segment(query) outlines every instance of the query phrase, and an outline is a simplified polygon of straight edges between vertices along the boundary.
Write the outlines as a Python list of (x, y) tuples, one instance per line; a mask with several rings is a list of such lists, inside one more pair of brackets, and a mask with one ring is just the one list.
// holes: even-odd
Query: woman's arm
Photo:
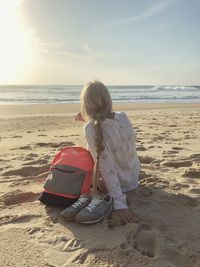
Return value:
[[(117, 170), (115, 164), (111, 155), (106, 146), (104, 150), (101, 154), (100, 159), (100, 171), (105, 183), (107, 189), (110, 196), (113, 197), (114, 201), (114, 209), (127, 209), (126, 196), (126, 195), (122, 193), (121, 187), (118, 176)], [(96, 160), (96, 153), (94, 137), (94, 132), (92, 128), (92, 126), (93, 125), (87, 124), (84, 130), (85, 137), (88, 145), (88, 148), (90, 151), (94, 160)]]

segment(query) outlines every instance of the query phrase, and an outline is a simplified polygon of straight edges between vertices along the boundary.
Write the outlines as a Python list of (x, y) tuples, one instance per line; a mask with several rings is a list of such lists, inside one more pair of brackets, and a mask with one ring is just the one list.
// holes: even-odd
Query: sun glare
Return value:
[(0, 0), (0, 84), (10, 84), (16, 82), (26, 75), (27, 68), (33, 55), (33, 50), (30, 33), (25, 29), (20, 18), (19, 13), (20, 3), (23, 1), (17, 0)]

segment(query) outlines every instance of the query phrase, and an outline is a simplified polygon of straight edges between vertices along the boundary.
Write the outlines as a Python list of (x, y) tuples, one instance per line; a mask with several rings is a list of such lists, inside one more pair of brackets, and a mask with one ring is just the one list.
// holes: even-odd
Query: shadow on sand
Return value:
[(173, 266), (179, 266), (184, 267), (200, 265), (200, 248), (199, 244), (200, 232), (199, 224), (200, 218), (200, 203), (199, 199), (180, 194), (169, 193), (164, 190), (165, 185), (160, 185), (161, 188), (146, 184), (148, 178), (140, 180), (140, 185), (137, 189), (127, 192), (127, 199), (130, 209), (136, 213), (140, 219), (140, 223), (130, 223), (124, 226), (120, 219), (114, 216), (104, 220), (97, 224), (91, 225), (83, 225), (73, 221), (69, 222), (65, 221), (60, 215), (61, 209), (46, 206), (46, 210), (52, 230), (54, 232), (54, 225), (60, 225), (60, 231), (56, 232), (45, 241), (48, 247), (57, 251), (57, 257), (63, 257), (58, 265), (52, 258), (51, 261), (52, 266), (77, 266), (77, 264), (88, 266)]

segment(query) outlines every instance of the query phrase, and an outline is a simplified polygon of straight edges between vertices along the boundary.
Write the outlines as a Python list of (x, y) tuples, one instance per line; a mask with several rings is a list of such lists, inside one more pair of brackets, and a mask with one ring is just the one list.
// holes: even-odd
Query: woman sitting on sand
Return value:
[[(85, 85), (81, 94), (81, 103), (82, 111), (77, 116), (77, 120), (81, 120), (83, 118), (88, 121), (84, 128), (84, 132), (88, 147), (96, 163), (95, 165), (100, 171), (100, 178), (97, 177), (98, 194), (95, 193), (92, 197), (87, 195), (82, 195), (73, 205), (62, 212), (62, 216), (72, 219), (72, 217), (76, 217), (76, 220), (83, 223), (93, 223), (102, 219), (110, 208), (113, 200), (114, 213), (120, 217), (124, 223), (132, 222), (136, 221), (136, 217), (129, 209), (127, 205), (125, 192), (137, 188), (138, 184), (138, 179), (140, 171), (140, 163), (137, 155), (135, 141), (135, 134), (130, 121), (125, 112), (113, 112), (112, 107), (112, 102), (110, 94), (106, 86), (102, 83), (98, 81), (92, 81)], [(96, 174), (98, 177), (98, 170)], [(108, 193), (110, 197), (105, 194)]]

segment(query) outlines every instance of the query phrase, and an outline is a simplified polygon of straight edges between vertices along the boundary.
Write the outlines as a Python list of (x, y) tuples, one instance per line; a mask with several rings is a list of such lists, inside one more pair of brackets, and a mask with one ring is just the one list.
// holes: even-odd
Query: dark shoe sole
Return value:
[[(75, 220), (75, 216), (82, 210), (77, 211), (77, 213), (72, 217), (65, 217), (64, 214), (63, 216), (61, 211), (60, 215), (61, 217), (67, 220), (71, 221)], [(87, 207), (87, 206), (90, 202), (89, 203), (82, 208), (82, 209), (86, 207)]]
[(75, 216), (73, 217), (67, 217), (60, 215), (62, 218), (63, 219), (70, 221), (71, 221), (75, 220)]

